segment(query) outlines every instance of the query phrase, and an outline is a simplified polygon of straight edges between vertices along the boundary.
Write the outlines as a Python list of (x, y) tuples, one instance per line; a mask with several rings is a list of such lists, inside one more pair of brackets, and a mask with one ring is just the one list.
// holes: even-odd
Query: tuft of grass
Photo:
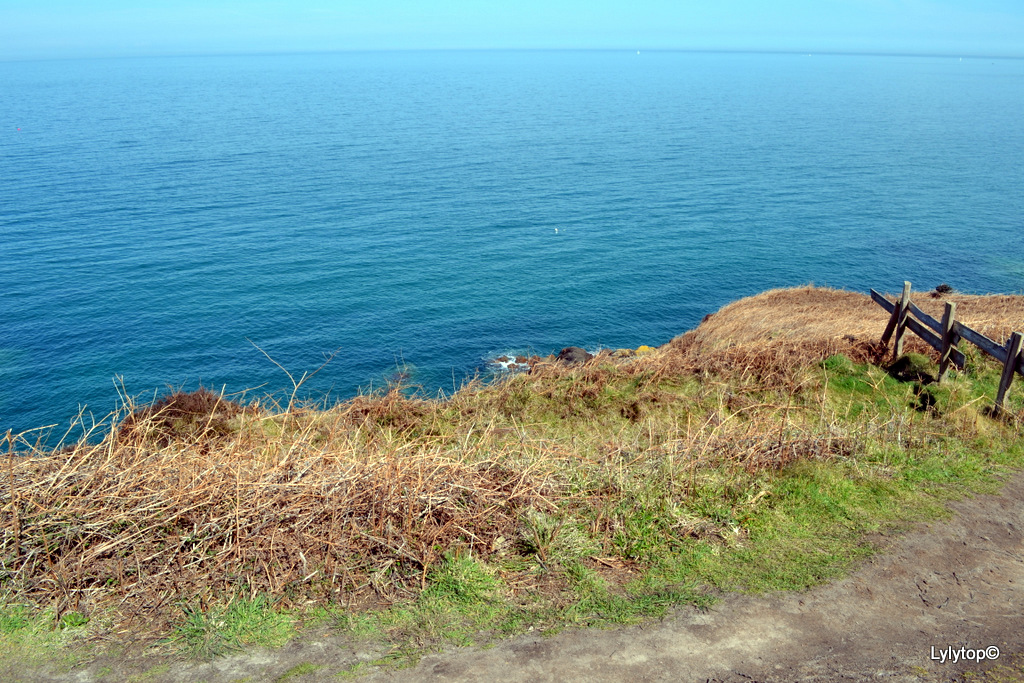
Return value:
[(296, 665), (275, 679), (275, 683), (282, 683), (285, 681), (311, 674), (324, 668), (324, 665), (317, 665), (309, 662)]
[(927, 355), (919, 353), (906, 353), (889, 366), (889, 372), (897, 381), (906, 382), (930, 383), (935, 381), (936, 365)]
[(284, 644), (294, 633), (294, 618), (284, 612), (274, 609), (270, 602), (261, 596), (251, 599), (240, 598), (223, 607), (214, 607), (204, 610), (192, 607), (183, 607), (184, 618), (175, 628), (169, 640), (178, 644), (185, 653), (197, 659), (208, 659), (239, 650), (247, 646), (275, 647)]
[(87, 654), (87, 648), (83, 645), (89, 630), (80, 616), (63, 615), (68, 619), (55, 619), (53, 613), (18, 601), (14, 596), (7, 594), (0, 602), (0, 680), (18, 680), (26, 668), (45, 666), (53, 670), (67, 670), (79, 663)]
[(201, 387), (191, 392), (177, 390), (147, 406), (131, 412), (120, 424), (119, 430), (121, 439), (143, 438), (165, 445), (173, 442), (186, 441), (196, 443), (204, 443), (225, 438), (238, 429), (239, 418), (245, 411), (245, 407), (205, 388)]
[(61, 616), (58, 622), (58, 628), (63, 629), (72, 629), (81, 627), (87, 624), (90, 620), (89, 618), (78, 612), (71, 611), (66, 613)]
[(429, 574), (429, 586), (421, 593), (423, 599), (441, 601), (457, 604), (484, 602), (493, 599), (500, 582), (478, 561), (467, 555), (450, 555)]
[(0, 635), (6, 637), (15, 636), (23, 633), (32, 628), (33, 621), (30, 607), (20, 604), (7, 604), (0, 608)]

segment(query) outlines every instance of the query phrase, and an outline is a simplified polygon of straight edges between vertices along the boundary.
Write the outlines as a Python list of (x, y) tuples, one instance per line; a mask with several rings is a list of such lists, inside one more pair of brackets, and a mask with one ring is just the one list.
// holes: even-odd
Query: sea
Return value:
[(1022, 293), (1024, 278), (1024, 60), (969, 57), (618, 51), (372, 52), (0, 62), (0, 432), (61, 435), (76, 415), (97, 422), (129, 400), (145, 402), (167, 391), (203, 386), (247, 399), (296, 397), (326, 405), (400, 381), (423, 396), (448, 395), (470, 379), (499, 376), (492, 360), (505, 354), (547, 354), (569, 345), (595, 349), (664, 344), (730, 301), (768, 289), (812, 283), (854, 290), (898, 290), (907, 279), (918, 292), (946, 283), (961, 291)]

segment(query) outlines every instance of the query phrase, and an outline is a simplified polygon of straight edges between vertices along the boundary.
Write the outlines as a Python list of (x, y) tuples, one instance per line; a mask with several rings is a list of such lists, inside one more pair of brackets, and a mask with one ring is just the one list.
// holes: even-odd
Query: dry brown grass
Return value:
[[(877, 344), (890, 316), (867, 295), (849, 291), (808, 286), (796, 288), (772, 290), (731, 303), (707, 318), (696, 328), (674, 339), (660, 350), (659, 362), (694, 370), (747, 370), (756, 374), (781, 372), (794, 366), (823, 359), (840, 352), (858, 361), (880, 361), (887, 353)], [(1024, 296), (947, 294), (941, 297), (919, 292), (911, 298), (925, 312), (941, 319), (945, 301), (957, 302), (957, 319), (1000, 343), (1014, 330), (1024, 330)], [(932, 348), (908, 332), (905, 349), (932, 355)]]
[[(136, 412), (98, 444), (83, 443), (51, 453), (8, 455), (4, 464), (0, 554), (6, 586), (60, 614), (68, 609), (88, 613), (98, 607), (114, 607), (120, 618), (143, 617), (147, 623), (169, 616), (179, 603), (228, 596), (240, 588), (286, 601), (309, 597), (340, 601), (369, 588), (386, 600), (403, 586), (421, 585), (427, 569), (450, 547), (489, 552), (496, 536), (512, 536), (519, 508), (544, 503), (544, 478), (527, 467), (509, 468), (507, 455), (487, 441), (464, 439), (461, 451), (426, 440), (404, 439), (387, 427), (387, 416), (404, 414), (394, 393), (375, 399), (362, 398), (336, 410), (271, 415), (256, 409), (228, 408), (226, 401), (176, 395), (166, 406), (208, 407), (210, 421), (228, 412), (235, 415), (232, 437), (208, 429), (164, 430), (169, 416), (147, 407)], [(200, 414), (190, 413), (190, 424), (203, 424)], [(383, 416), (384, 427), (368, 419)]]
[(205, 444), (227, 437), (234, 431), (234, 424), (247, 408), (207, 389), (201, 387), (194, 392), (176, 391), (157, 400), (152, 404), (129, 414), (119, 427), (121, 438), (145, 438), (165, 446), (173, 441), (184, 438)]
[(939, 296), (933, 293), (912, 295), (912, 299), (920, 308), (934, 317), (941, 319), (945, 301), (955, 302), (957, 306), (957, 319), (999, 343), (1003, 344), (1014, 331), (1024, 331), (1024, 295), (969, 295), (956, 293)]
[[(620, 360), (604, 354), (584, 365), (537, 364), (530, 375), (489, 387), (473, 384), (446, 401), (412, 400), (395, 387), (381, 395), (356, 398), (331, 410), (244, 408), (212, 392), (179, 393), (116, 418), (105, 437), (54, 450), (15, 454), (13, 434), (0, 485), (0, 578), (7, 589), (60, 613), (110, 608), (124, 622), (139, 618), (156, 631), (181, 603), (206, 602), (243, 590), (287, 603), (312, 599), (349, 603), (369, 596), (384, 603), (422, 587), (429, 569), (454, 547), (484, 556), (522, 534), (523, 516), (531, 509), (553, 512), (559, 503), (610, 509), (634, 487), (660, 481), (668, 496), (685, 497), (688, 479), (705, 466), (726, 464), (747, 472), (779, 468), (796, 459), (842, 457), (856, 450), (860, 433), (813, 422), (826, 409), (794, 411), (785, 399), (767, 405), (712, 381), (684, 400), (658, 384), (673, 375), (720, 369), (786, 377), (788, 391), (799, 392), (794, 367), (841, 352), (863, 359), (879, 352), (874, 343), (886, 323), (886, 313), (862, 294), (807, 287), (773, 291), (728, 305), (698, 327), (652, 353)], [(958, 297), (963, 320), (998, 339), (1009, 329), (1024, 329), (1024, 297)], [(529, 424), (529, 416), (543, 410), (569, 426)], [(594, 532), (615, 535), (614, 519), (598, 516)], [(922, 309), (941, 309), (941, 300), (919, 298)]]
[[(166, 424), (159, 412), (143, 407), (99, 443), (82, 443), (57, 451), (7, 455), (0, 503), (1, 555), (5, 587), (55, 613), (111, 611), (118, 624), (159, 632), (170, 626), (182, 605), (210, 604), (239, 593), (266, 595), (286, 605), (312, 600), (352, 605), (385, 604), (422, 589), (429, 569), (455, 548), (486, 558), (523, 534), (528, 509), (556, 513), (560, 503), (614, 509), (631, 488), (670, 479), (669, 496), (685, 496), (691, 478), (704, 467), (727, 464), (749, 472), (779, 468), (794, 460), (847, 454), (852, 447), (849, 434), (816, 432), (781, 405), (762, 405), (722, 394), (712, 413), (691, 424), (640, 422), (610, 433), (567, 431), (560, 435), (500, 417), (512, 384), (478, 390), (443, 403), (407, 399), (395, 390), (377, 397), (362, 397), (331, 410), (295, 410), (284, 414), (226, 407), (226, 401), (179, 396), (166, 405), (206, 406), (214, 416), (233, 412), (233, 435), (195, 428), (160, 431), (152, 426)], [(570, 369), (581, 376), (567, 385), (585, 387), (565, 401), (583, 400), (610, 377), (594, 365)], [(605, 517), (593, 530), (612, 538), (624, 522)], [(689, 533), (715, 533), (715, 526), (688, 518), (678, 523), (696, 525)], [(188, 425), (205, 424), (200, 414), (191, 413)]]

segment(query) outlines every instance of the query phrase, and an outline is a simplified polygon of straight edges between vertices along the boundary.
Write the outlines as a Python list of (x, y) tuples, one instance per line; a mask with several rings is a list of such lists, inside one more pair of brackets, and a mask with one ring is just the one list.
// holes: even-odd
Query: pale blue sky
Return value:
[(0, 59), (169, 54), (389, 49), (550, 48), (695, 49), (869, 52), (980, 55), (1024, 57), (1024, 0), (502, 0), (359, 0), (187, 0), (132, 2), (125, 0), (0, 0)]

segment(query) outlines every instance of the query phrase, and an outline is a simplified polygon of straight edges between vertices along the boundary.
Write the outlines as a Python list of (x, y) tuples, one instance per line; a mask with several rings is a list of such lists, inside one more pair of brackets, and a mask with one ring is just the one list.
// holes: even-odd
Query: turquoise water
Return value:
[(116, 406), (118, 377), (129, 395), (150, 396), (170, 385), (278, 392), (291, 387), (287, 377), (252, 345), (257, 344), (295, 375), (320, 366), (326, 352), (341, 351), (307, 386), (312, 396), (343, 398), (387, 380), (401, 364), (426, 393), (452, 389), (503, 352), (664, 343), (728, 301), (769, 288), (813, 282), (858, 290), (898, 287), (904, 278), (923, 290), (945, 282), (967, 292), (1020, 292), (1024, 284), (1024, 60), (624, 52), (436, 52), (96, 60), (0, 63), (0, 431), (66, 422), (83, 405), (99, 417)]

